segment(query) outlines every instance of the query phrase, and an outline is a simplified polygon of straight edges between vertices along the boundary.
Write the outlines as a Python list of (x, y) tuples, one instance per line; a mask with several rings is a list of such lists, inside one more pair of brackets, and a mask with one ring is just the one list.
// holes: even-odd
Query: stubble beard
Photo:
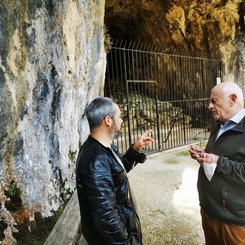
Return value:
[(119, 137), (121, 134), (120, 128), (119, 131), (117, 128), (116, 130), (115, 123), (113, 120), (113, 124), (111, 128), (111, 136), (112, 140), (114, 140), (118, 138), (119, 138)]

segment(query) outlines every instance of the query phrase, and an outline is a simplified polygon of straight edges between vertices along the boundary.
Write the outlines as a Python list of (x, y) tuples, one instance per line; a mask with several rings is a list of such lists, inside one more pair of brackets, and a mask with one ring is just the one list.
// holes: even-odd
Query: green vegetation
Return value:
[(35, 212), (34, 217), (35, 221), (29, 221), (29, 219), (27, 219), (22, 223), (17, 226), (18, 233), (14, 233), (14, 236), (17, 241), (17, 245), (43, 245), (59, 218), (63, 211), (63, 208), (58, 209), (60, 210), (54, 211), (53, 210), (53, 215), (49, 217), (45, 218), (42, 217), (41, 213), (37, 212)]
[(75, 163), (76, 159), (76, 155), (77, 151), (74, 151), (74, 152), (70, 150), (69, 151), (68, 156), (71, 161)]
[[(52, 216), (43, 218), (41, 212), (34, 212), (34, 221), (30, 221), (28, 215), (24, 218), (23, 222), (19, 222), (15, 227), (18, 232), (14, 232), (13, 235), (16, 240), (18, 245), (43, 245), (51, 231), (61, 215), (67, 202), (65, 202), (64, 205), (57, 210), (52, 212)], [(5, 203), (5, 206), (9, 212), (13, 213), (16, 216), (20, 216), (24, 217), (25, 213), (25, 208), (22, 203), (21, 192), (17, 184), (18, 183), (12, 180), (8, 187), (4, 192), (7, 198), (8, 198)], [(7, 225), (3, 219), (0, 223), (0, 228), (2, 231), (6, 229)], [(0, 238), (2, 239), (4, 238), (4, 234), (0, 232)], [(68, 192), (71, 192), (69, 188)]]
[(187, 150), (180, 152), (177, 153), (177, 156), (189, 156), (188, 148)]
[(112, 44), (112, 42), (110, 34), (108, 32), (108, 28), (104, 23), (104, 28), (103, 26), (105, 39), (104, 41), (105, 49), (106, 53), (107, 53), (111, 50), (113, 42)]
[(18, 211), (21, 206), (22, 208), (22, 200), (20, 196), (20, 189), (18, 187), (16, 182), (12, 180), (8, 187), (8, 189), (4, 191), (4, 193), (8, 199), (5, 203), (5, 206), (9, 211), (14, 212)]
[(17, 183), (13, 181), (12, 181), (9, 186), (7, 192), (6, 190), (5, 195), (9, 196), (9, 197), (13, 196), (18, 192)]
[(157, 209), (156, 212), (162, 214), (162, 215), (166, 215), (166, 212), (165, 211), (161, 209)]
[(174, 164), (178, 163), (178, 161), (176, 157), (170, 157), (172, 158), (168, 158), (166, 161), (167, 164)]

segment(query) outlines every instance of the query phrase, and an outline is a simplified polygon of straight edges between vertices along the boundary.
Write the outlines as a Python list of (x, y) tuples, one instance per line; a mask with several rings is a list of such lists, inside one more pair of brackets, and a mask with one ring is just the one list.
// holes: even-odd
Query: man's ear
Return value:
[(235, 94), (231, 94), (229, 97), (230, 105), (232, 106), (236, 103), (237, 99), (237, 95)]
[(112, 122), (112, 120), (110, 116), (106, 116), (104, 119), (104, 121), (107, 126), (111, 126)]

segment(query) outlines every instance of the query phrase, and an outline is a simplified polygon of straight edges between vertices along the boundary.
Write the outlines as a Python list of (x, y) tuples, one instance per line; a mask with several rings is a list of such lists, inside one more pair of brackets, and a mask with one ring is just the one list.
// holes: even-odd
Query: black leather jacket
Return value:
[[(82, 231), (85, 238), (89, 244), (97, 245), (110, 244), (125, 244), (130, 245), (141, 244), (142, 238), (140, 225), (138, 217), (136, 213), (129, 187), (128, 179), (126, 173), (123, 168), (116, 159), (111, 149), (104, 146), (90, 136), (81, 148), (78, 156), (76, 173), (77, 189), (80, 207)], [(127, 172), (128, 172), (139, 162), (144, 162), (146, 158), (145, 154), (136, 152), (131, 146), (123, 157), (120, 157), (116, 147), (112, 146), (113, 151), (119, 156)]]

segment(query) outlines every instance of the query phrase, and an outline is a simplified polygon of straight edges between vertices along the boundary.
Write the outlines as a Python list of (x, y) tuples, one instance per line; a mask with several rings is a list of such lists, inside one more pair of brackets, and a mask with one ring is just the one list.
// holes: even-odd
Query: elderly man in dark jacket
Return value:
[(209, 108), (217, 124), (217, 128), (212, 132), (208, 141), (205, 151), (194, 144), (189, 150), (191, 157), (197, 160), (200, 164), (198, 179), (198, 188), (202, 219), (202, 225), (204, 230), (206, 245), (245, 245), (245, 117), (244, 100), (242, 91), (237, 84), (229, 82), (225, 82), (215, 86), (212, 90), (210, 97)]
[(103, 97), (99, 97), (92, 101), (87, 108), (86, 113), (90, 128), (90, 135), (81, 148), (78, 156), (76, 173), (77, 189), (80, 207), (82, 231), (87, 243), (93, 245), (118, 244), (137, 245), (142, 244), (142, 237), (139, 219), (135, 209), (134, 203), (131, 194), (127, 174), (137, 163), (143, 163), (146, 158), (145, 154), (139, 152), (141, 149), (152, 142), (152, 138), (148, 136), (151, 132), (151, 130), (145, 132), (128, 150), (124, 156), (120, 155), (116, 147), (112, 144), (112, 140), (118, 135), (122, 123), (121, 112), (118, 105), (109, 98)]

